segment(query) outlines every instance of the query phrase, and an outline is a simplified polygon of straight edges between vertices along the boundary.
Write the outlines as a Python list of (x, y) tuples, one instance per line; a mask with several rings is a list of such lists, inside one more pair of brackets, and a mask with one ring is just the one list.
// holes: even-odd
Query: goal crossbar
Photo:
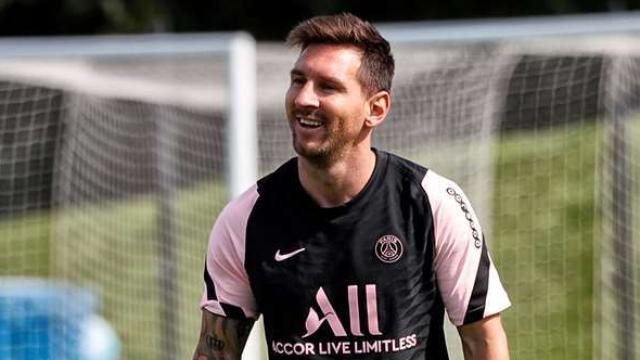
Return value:
[(621, 12), (613, 13), (582, 15), (544, 16), (474, 20), (458, 20), (392, 23), (381, 23), (376, 25), (383, 36), (393, 43), (438, 43), (492, 41), (514, 39), (526, 39), (542, 37), (555, 36), (596, 35), (618, 33), (640, 33), (640, 12)]

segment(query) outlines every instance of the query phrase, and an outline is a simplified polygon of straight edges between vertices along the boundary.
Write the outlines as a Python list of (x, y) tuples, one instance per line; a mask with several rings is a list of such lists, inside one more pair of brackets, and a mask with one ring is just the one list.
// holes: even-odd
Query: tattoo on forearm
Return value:
[(239, 359), (253, 324), (253, 319), (242, 320), (230, 319), (204, 312), (200, 340), (194, 354), (193, 359), (202, 360), (232, 360)]
[(210, 349), (214, 351), (221, 351), (223, 350), (225, 345), (224, 341), (211, 334), (205, 334), (205, 342), (209, 348)]

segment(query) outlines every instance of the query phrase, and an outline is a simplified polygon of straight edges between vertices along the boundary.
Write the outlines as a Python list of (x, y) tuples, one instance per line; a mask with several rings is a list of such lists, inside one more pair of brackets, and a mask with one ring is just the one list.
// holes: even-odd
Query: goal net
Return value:
[[(640, 350), (639, 252), (640, 248), (640, 48), (637, 36), (618, 34), (551, 36), (529, 39), (407, 40), (390, 36), (397, 65), (391, 115), (374, 134), (374, 146), (402, 155), (455, 180), (465, 189), (482, 221), (493, 257), (514, 306), (503, 314), (513, 359), (636, 359)], [(0, 276), (51, 276), (89, 289), (101, 300), (101, 313), (113, 326), (122, 341), (123, 359), (190, 358), (198, 334), (200, 314), (196, 306), (202, 290), (202, 269), (207, 236), (214, 219), (233, 191), (228, 187), (230, 131), (226, 109), (229, 91), (227, 61), (221, 52), (176, 54), (110, 55), (86, 58), (31, 57), (27, 60), (0, 60)], [(258, 169), (262, 176), (294, 155), (282, 104), (296, 52), (277, 43), (257, 46)], [(456, 330), (447, 333), (453, 359), (461, 359)], [(442, 34), (459, 34), (444, 28)]]
[[(637, 144), (640, 128), (640, 77), (638, 37), (620, 35), (560, 36), (527, 39), (444, 42), (408, 42), (392, 37), (392, 45), (397, 66), (391, 115), (374, 135), (374, 145), (412, 159), (458, 182), (464, 188), (481, 218), (493, 256), (514, 306), (503, 314), (513, 359), (636, 359), (637, 353), (640, 302), (637, 295), (639, 269), (637, 265), (640, 236), (638, 221), (640, 161)], [(261, 173), (266, 173), (293, 154), (281, 102), (262, 104), (259, 120)], [(297, 54), (272, 44), (259, 47), (259, 85), (281, 99), (287, 85), (286, 74)], [(456, 329), (449, 328), (447, 334), (452, 359), (463, 359)]]
[[(231, 108), (233, 62), (252, 61), (248, 58), (234, 59), (233, 47), (245, 37), (215, 36), (159, 38), (152, 37), (104, 38), (60, 41), (51, 51), (25, 55), (0, 58), (0, 276), (15, 277), (45, 277), (61, 280), (90, 291), (101, 304), (95, 309), (113, 326), (121, 344), (121, 359), (190, 359), (199, 334), (200, 318), (198, 303), (202, 293), (204, 258), (208, 234), (218, 212), (235, 190), (230, 188), (229, 139), (233, 132), (228, 123), (236, 110)], [(57, 323), (65, 324), (63, 330), (71, 332), (70, 322), (58, 321), (68, 317), (69, 311), (37, 315), (31, 326), (19, 326), (27, 321), (0, 305), (0, 357), (87, 359), (71, 349), (59, 350), (52, 337), (35, 341)], [(252, 110), (250, 94), (244, 107)], [(252, 156), (250, 143), (243, 149)], [(248, 41), (249, 56), (255, 46)], [(251, 75), (252, 66), (242, 69)], [(42, 40), (45, 50), (50, 42)], [(31, 283), (24, 278), (25, 289)]]

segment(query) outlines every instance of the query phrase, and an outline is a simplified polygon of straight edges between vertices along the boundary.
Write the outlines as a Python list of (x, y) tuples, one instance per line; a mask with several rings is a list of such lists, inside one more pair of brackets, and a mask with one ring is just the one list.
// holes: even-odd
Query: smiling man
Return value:
[(201, 304), (203, 316), (200, 340), (193, 359), (239, 359), (254, 319), (263, 314), (270, 359), (448, 359), (442, 325), (445, 311), (460, 333), (466, 359), (508, 359), (509, 354), (499, 313), (511, 305), (490, 258), (479, 222), (466, 196), (455, 183), (423, 167), (389, 153), (371, 147), (371, 134), (389, 114), (394, 63), (388, 42), (369, 23), (349, 14), (313, 18), (298, 25), (289, 35), (288, 43), (302, 49), (293, 69), (284, 104), (297, 155), (230, 203), (220, 214), (210, 236), (204, 274), (205, 288)]

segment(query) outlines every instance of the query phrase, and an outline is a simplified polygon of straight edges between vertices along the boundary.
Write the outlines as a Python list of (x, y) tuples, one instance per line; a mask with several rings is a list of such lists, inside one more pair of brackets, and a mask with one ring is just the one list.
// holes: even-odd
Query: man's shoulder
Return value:
[(280, 191), (290, 188), (293, 180), (297, 174), (297, 158), (294, 157), (288, 160), (275, 170), (257, 181), (257, 192), (262, 196), (263, 196), (274, 191), (277, 193)]
[(412, 182), (419, 184), (427, 194), (429, 196), (442, 193), (446, 194), (454, 189), (457, 193), (462, 191), (456, 182), (440, 174), (433, 170), (415, 162), (398, 155), (386, 152), (382, 152), (388, 159), (390, 167), (396, 174), (400, 174), (401, 177)]
[(229, 201), (224, 207), (217, 218), (217, 222), (233, 226), (240, 225), (244, 222), (251, 212), (259, 196), (256, 184), (254, 184), (242, 193)]
[(389, 168), (393, 174), (399, 175), (402, 179), (420, 183), (423, 179), (429, 170), (428, 168), (413, 161), (396, 154), (378, 150), (378, 152), (382, 158), (386, 158), (389, 164)]
[(286, 162), (273, 172), (263, 177), (242, 193), (229, 201), (222, 211), (219, 217), (226, 218), (245, 218), (250, 214), (259, 198), (263, 198), (270, 193), (281, 193), (289, 186), (285, 183), (290, 181), (291, 174), (295, 172), (297, 168), (295, 158)]

